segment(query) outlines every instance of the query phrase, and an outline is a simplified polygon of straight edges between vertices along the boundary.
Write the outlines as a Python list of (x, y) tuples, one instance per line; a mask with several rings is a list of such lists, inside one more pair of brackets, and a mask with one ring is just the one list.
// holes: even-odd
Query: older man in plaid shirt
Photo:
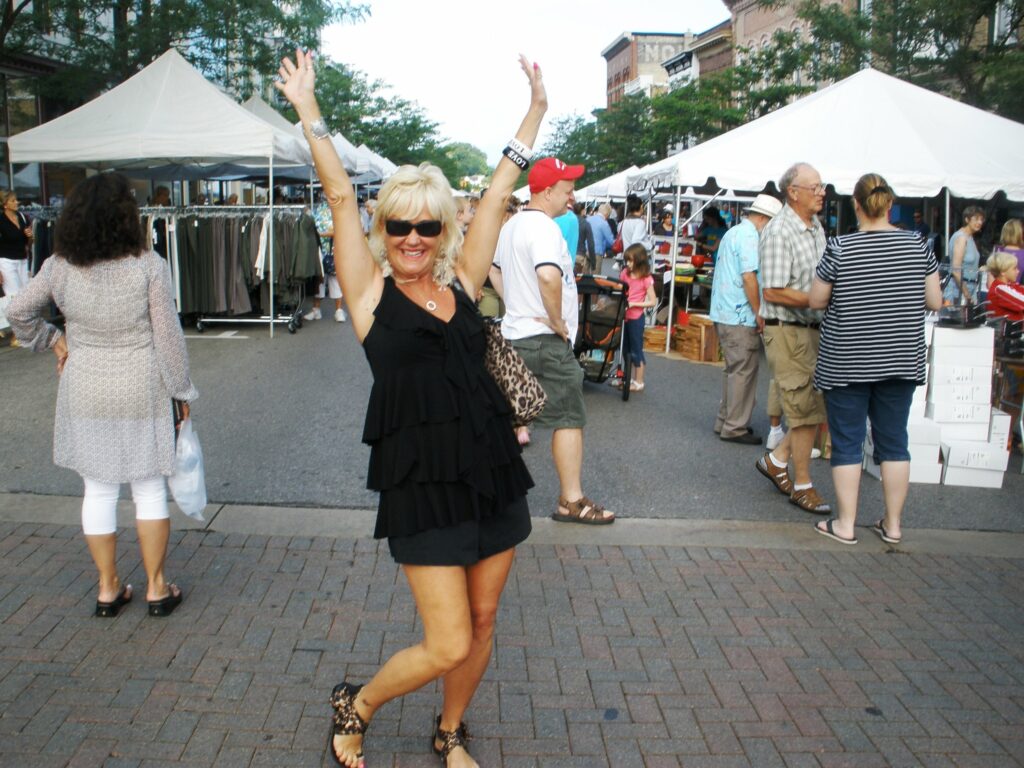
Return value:
[(778, 185), (787, 202), (761, 233), (759, 247), (759, 277), (763, 296), (759, 315), (764, 319), (763, 341), (769, 365), (781, 395), (783, 410), (790, 428), (782, 443), (759, 459), (755, 467), (795, 504), (811, 514), (829, 514), (832, 508), (818, 494), (811, 481), (809, 465), (817, 426), (826, 420), (824, 398), (813, 387), (813, 376), (817, 358), (821, 312), (808, 308), (808, 295), (817, 266), (825, 247), (825, 234), (817, 215), (824, 205), (825, 188), (818, 172), (808, 164), (797, 163), (785, 172)]

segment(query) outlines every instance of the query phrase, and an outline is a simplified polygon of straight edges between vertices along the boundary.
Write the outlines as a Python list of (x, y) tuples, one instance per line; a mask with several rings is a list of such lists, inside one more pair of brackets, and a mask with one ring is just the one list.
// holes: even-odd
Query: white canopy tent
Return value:
[[(677, 211), (682, 188), (688, 186), (759, 191), (778, 179), (789, 165), (798, 161), (810, 163), (839, 194), (850, 195), (858, 179), (868, 171), (882, 174), (899, 197), (935, 197), (946, 191), (946, 223), (949, 219), (949, 195), (987, 200), (1002, 191), (1011, 199), (1024, 200), (1024, 126), (869, 68), (778, 110), (692, 148), (645, 167), (629, 178), (630, 191), (675, 190)], [(677, 249), (673, 247), (673, 275)]]
[(575, 192), (576, 200), (582, 202), (594, 202), (614, 199), (618, 200), (625, 199), (628, 191), (627, 182), (630, 177), (638, 173), (640, 169), (634, 165), (617, 173), (589, 185)]
[[(369, 154), (351, 143), (342, 133), (338, 132), (331, 135), (331, 141), (347, 172), (358, 175), (373, 173), (372, 160)], [(290, 128), (305, 141), (301, 121), (294, 124), (289, 124)]]
[(521, 188), (514, 191), (512, 195), (521, 202), (525, 202), (529, 200), (531, 195), (529, 185), (525, 185), (525, 186)]
[(12, 162), (74, 163), (100, 169), (173, 163), (271, 162), (300, 165), (311, 163), (308, 147), (294, 132), (272, 125), (241, 106), (208, 81), (172, 48), (131, 78), (75, 110), (35, 128), (11, 137), (9, 144)]
[[(167, 165), (268, 164), (269, 184), (273, 188), (274, 164), (307, 165), (312, 161), (306, 142), (292, 131), (271, 124), (236, 103), (198, 72), (175, 49), (170, 49), (133, 77), (73, 111), (9, 139), (11, 162), (73, 163), (98, 170)], [(275, 322), (272, 290), (268, 319), (271, 336)], [(273, 254), (274, 226), (270, 226), (270, 250)], [(269, 259), (271, 286), (274, 279), (273, 258)], [(270, 195), (270, 218), (273, 222), (273, 195)]]
[(386, 179), (392, 175), (399, 167), (387, 158), (379, 154), (363, 143), (356, 149), (369, 155), (370, 169), (380, 174), (381, 179)]
[(629, 178), (631, 189), (704, 186), (713, 181), (719, 188), (759, 190), (779, 178), (787, 166), (798, 160), (810, 163), (839, 194), (851, 194), (857, 179), (866, 172), (882, 173), (899, 197), (935, 197), (945, 189), (957, 197), (989, 199), (1001, 190), (1013, 200), (1024, 200), (1024, 126), (869, 68), (778, 110), (692, 148), (645, 167)]

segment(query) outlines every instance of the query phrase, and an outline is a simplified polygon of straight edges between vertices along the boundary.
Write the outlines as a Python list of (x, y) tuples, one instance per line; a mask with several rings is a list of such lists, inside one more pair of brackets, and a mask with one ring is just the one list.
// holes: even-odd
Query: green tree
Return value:
[[(788, 76), (803, 71), (813, 81), (820, 82), (840, 79), (869, 66), (976, 106), (1017, 120), (1024, 119), (1024, 101), (1020, 97), (1020, 86), (1024, 79), (1024, 63), (1019, 38), (1024, 20), (1024, 0), (874, 0), (869, 15), (821, 0), (770, 0), (767, 5), (791, 4), (808, 26), (808, 35), (789, 50)], [(779, 53), (788, 42), (778, 37), (770, 47)]]
[[(328, 61), (317, 69), (317, 91), (322, 113), (331, 130), (339, 132), (355, 145), (364, 144), (397, 164), (430, 162), (438, 166), (452, 185), (456, 187), (462, 175), (457, 154), (451, 155), (439, 134), (437, 123), (429, 118), (418, 104), (393, 94), (385, 82), (370, 79), (365, 73), (340, 63)], [(295, 121), (297, 116), (290, 106), (278, 102), (277, 106), (288, 119)]]
[(653, 115), (651, 101), (646, 95), (639, 93), (626, 96), (609, 108), (595, 111), (596, 129), (591, 171), (596, 181), (632, 165), (642, 166), (656, 160), (657, 156), (651, 124)]
[(491, 172), (485, 152), (471, 144), (463, 142), (453, 142), (444, 146), (445, 153), (453, 164), (459, 179), (467, 176), (482, 175), (487, 175)]
[(298, 47), (317, 48), (319, 30), (330, 23), (361, 18), (367, 9), (346, 0), (295, 0), (285, 3), (268, 0), (48, 0), (44, 3), (7, 0), (0, 22), (0, 56), (31, 54), (53, 58), (67, 64), (56, 75), (39, 79), (42, 93), (73, 102), (82, 100), (124, 81), (172, 46), (207, 76), (237, 96), (244, 96), (253, 89), (252, 72), (268, 76), (276, 72), (281, 56)]
[(592, 176), (593, 154), (595, 147), (596, 125), (595, 121), (588, 121), (578, 113), (556, 117), (551, 122), (547, 137), (537, 156), (553, 156), (571, 164), (584, 164), (587, 168), (587, 173), (577, 185), (582, 187)]
[(786, 104), (793, 98), (811, 90), (810, 86), (797, 84), (792, 73), (805, 59), (794, 51), (798, 38), (792, 33), (780, 33), (777, 46), (760, 51), (741, 50), (741, 64), (703, 76), (671, 91), (657, 96), (652, 101), (653, 116), (652, 135), (657, 155), (663, 156), (674, 148), (685, 148), (707, 140), (764, 115)]
[(623, 99), (608, 109), (595, 110), (593, 120), (588, 120), (577, 114), (555, 118), (552, 122), (548, 138), (542, 148), (542, 154), (555, 156), (569, 163), (586, 165), (586, 173), (576, 185), (580, 187), (606, 177), (633, 164), (642, 165), (650, 162), (656, 158), (650, 135), (651, 108), (649, 99), (641, 94), (634, 94)]

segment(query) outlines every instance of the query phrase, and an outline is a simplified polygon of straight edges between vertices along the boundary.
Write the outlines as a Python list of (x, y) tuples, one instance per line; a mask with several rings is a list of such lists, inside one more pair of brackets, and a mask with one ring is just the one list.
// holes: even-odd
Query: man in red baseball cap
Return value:
[[(539, 160), (529, 171), (528, 180), (531, 194), (536, 194), (556, 185), (560, 181), (574, 181), (582, 176), (585, 172), (585, 167), (581, 165), (568, 165), (557, 158), (550, 157)], [(574, 185), (568, 185), (568, 191), (572, 191)]]
[(575, 182), (586, 171), (582, 165), (569, 165), (555, 158), (543, 158), (531, 168), (528, 179), (532, 197), (526, 207), (505, 224), (500, 233), (490, 279), (504, 299), (506, 307), (501, 329), (542, 385), (549, 400), (534, 425), (553, 429), (552, 452), (561, 490), (553, 518), (558, 521), (604, 526), (615, 521), (615, 515), (586, 497), (582, 489), (583, 429), (586, 419), (582, 393), (583, 372), (572, 351), (578, 324), (578, 300), (573, 268), (576, 254), (571, 254), (554, 218), (563, 214), (572, 196)]

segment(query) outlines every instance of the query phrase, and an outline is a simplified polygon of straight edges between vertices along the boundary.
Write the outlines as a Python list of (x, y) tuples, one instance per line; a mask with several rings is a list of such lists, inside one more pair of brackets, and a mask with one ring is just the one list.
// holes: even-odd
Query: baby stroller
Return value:
[(579, 333), (574, 348), (574, 353), (584, 371), (584, 378), (595, 383), (604, 382), (621, 367), (622, 375), (622, 400), (629, 400), (632, 363), (621, 354), (624, 318), (627, 305), (627, 286), (622, 280), (602, 275), (579, 275), (576, 279), (579, 302)]

